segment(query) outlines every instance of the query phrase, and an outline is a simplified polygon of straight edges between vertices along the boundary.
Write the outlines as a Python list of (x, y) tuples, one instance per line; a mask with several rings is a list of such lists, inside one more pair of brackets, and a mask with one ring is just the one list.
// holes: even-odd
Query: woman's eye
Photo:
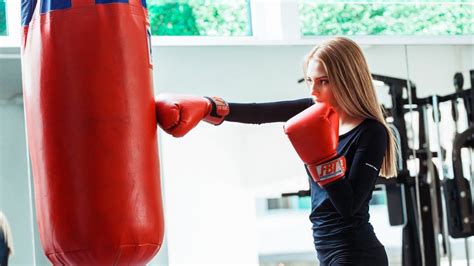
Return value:
[(323, 85), (324, 85), (328, 84), (328, 80), (320, 80), (320, 84)]

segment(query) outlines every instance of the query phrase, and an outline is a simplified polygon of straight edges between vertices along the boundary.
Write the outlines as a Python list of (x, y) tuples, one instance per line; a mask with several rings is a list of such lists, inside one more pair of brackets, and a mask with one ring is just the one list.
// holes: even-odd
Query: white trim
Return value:
[[(287, 40), (279, 39), (263, 39), (256, 36), (221, 37), (199, 36), (152, 36), (152, 46), (231, 46), (284, 46), (307, 45), (314, 45), (332, 36), (326, 36), (304, 37), (300, 39), (291, 39)], [(468, 36), (348, 36), (361, 45), (474, 45), (474, 35)], [(21, 38), (14, 36), (0, 36), (0, 47), (20, 47)]]
[(0, 47), (20, 47), (21, 41), (20, 39), (13, 38), (10, 36), (0, 36)]
[(270, 41), (270, 40), (299, 39), (298, 7), (297, 1), (285, 0), (251, 0), (250, 3), (253, 37), (257, 40)]
[[(355, 41), (360, 44), (375, 45), (474, 45), (474, 35), (456, 36), (417, 36), (413, 35), (395, 36), (373, 36), (347, 36)], [(302, 38), (302, 41), (309, 41), (311, 42), (320, 41), (328, 38), (332, 36), (306, 36)]]
[(265, 39), (266, 29), (265, 13), (266, 11), (264, 2), (261, 0), (251, 0), (250, 3), (250, 15), (252, 30), (253, 38), (256, 39), (260, 38)]
[(297, 1), (287, 0), (280, 0), (280, 8), (281, 24), (280, 29), (281, 27), (281, 34), (282, 40), (299, 40), (301, 37), (300, 23), (299, 12), (299, 5)]
[[(241, 37), (217, 37), (195, 36), (152, 36), (152, 46), (284, 46), (307, 45), (314, 45), (332, 36), (324, 36), (306, 37), (299, 39), (291, 39), (287, 40), (279, 39), (262, 39), (255, 36)], [(361, 45), (474, 45), (474, 35), (468, 36), (347, 36)]]
[(21, 57), (19, 53), (3, 54), (0, 53), (0, 59), (20, 59)]

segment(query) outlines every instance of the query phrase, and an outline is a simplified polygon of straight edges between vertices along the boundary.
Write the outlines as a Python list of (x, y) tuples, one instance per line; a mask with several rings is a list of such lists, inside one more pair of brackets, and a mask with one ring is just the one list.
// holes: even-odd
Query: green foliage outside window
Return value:
[(468, 0), (451, 2), (436, 0), (428, 2), (420, 1), (416, 3), (412, 1), (399, 1), (395, 3), (388, 1), (369, 1), (365, 0), (362, 4), (355, 0), (348, 4), (340, 1), (300, 1), (299, 8), (302, 34), (306, 36), (317, 35), (428, 35), (436, 36), (441, 35), (474, 35), (474, 4)]
[(202, 0), (175, 1), (165, 0), (148, 0), (149, 17), (153, 35), (190, 36), (240, 36), (251, 35), (251, 27), (249, 5), (249, 0), (228, 0), (224, 1)]
[(4, 1), (2, 0), (0, 0), (0, 36), (4, 36), (7, 35), (7, 30), (6, 13), (6, 6)]

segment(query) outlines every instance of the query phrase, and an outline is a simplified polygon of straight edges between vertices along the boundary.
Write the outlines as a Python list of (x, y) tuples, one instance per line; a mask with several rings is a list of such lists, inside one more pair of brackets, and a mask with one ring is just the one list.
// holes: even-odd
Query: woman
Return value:
[(322, 265), (388, 265), (385, 249), (375, 235), (373, 228), (369, 222), (369, 202), (378, 176), (391, 177), (396, 176), (395, 147), (394, 138), (386, 123), (375, 93), (367, 63), (359, 46), (349, 38), (337, 37), (319, 44), (307, 55), (304, 65), (306, 83), (311, 91), (312, 98), (256, 104), (228, 103), (219, 98), (203, 98), (181, 95), (159, 95), (156, 100), (157, 119), (160, 126), (167, 132), (176, 137), (183, 136), (202, 119), (216, 125), (226, 121), (257, 124), (275, 122), (286, 122), (285, 129), (296, 150), (305, 164), (309, 177), (312, 207), (310, 219), (313, 224), (313, 236), (318, 258)]
[(4, 214), (0, 211), (0, 264), (1, 266), (8, 265), (9, 256), (12, 256), (14, 252), (13, 247), (13, 243), (12, 236), (9, 224)]

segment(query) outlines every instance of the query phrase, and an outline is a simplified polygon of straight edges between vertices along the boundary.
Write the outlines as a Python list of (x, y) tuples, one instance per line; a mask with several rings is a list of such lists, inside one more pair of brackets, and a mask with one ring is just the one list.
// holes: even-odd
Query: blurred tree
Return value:
[(152, 33), (155, 35), (171, 35), (175, 36), (184, 35), (189, 36), (196, 35), (200, 35), (199, 31), (196, 25), (196, 19), (193, 13), (193, 9), (187, 4), (183, 3), (166, 3), (161, 5), (149, 5), (149, 16), (151, 24)]
[(387, 1), (371, 1), (363, 3), (342, 3), (338, 1), (331, 1), (331, 3), (323, 3), (316, 1), (302, 1), (299, 6), (302, 35), (470, 35), (474, 34), (474, 4), (468, 0), (464, 0), (448, 3), (437, 0), (430, 2), (413, 3), (411, 2), (394, 4)]
[(218, 1), (214, 0), (149, 0), (148, 3), (149, 16), (153, 35), (190, 36), (196, 35), (211, 36), (234, 36), (251, 35), (251, 30), (249, 14), (249, 0)]
[(0, 36), (3, 36), (7, 34), (7, 29), (6, 12), (6, 6), (4, 1), (2, 0), (0, 0)]

